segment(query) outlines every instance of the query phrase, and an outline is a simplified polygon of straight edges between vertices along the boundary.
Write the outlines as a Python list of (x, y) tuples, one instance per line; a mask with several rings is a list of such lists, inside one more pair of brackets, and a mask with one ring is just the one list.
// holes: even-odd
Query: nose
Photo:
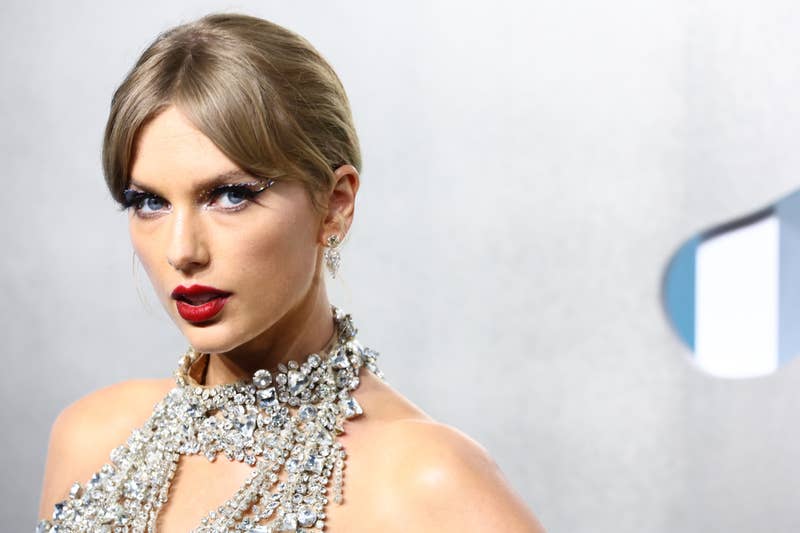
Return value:
[(209, 260), (208, 249), (201, 222), (198, 216), (190, 210), (174, 211), (169, 232), (166, 258), (168, 263), (177, 270), (184, 272), (188, 272), (205, 266)]

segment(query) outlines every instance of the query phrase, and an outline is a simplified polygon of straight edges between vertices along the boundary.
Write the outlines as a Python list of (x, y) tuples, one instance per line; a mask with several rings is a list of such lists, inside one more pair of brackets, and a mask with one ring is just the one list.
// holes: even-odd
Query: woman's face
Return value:
[[(135, 202), (129, 209), (129, 229), (133, 245), (163, 305), (193, 347), (202, 352), (227, 352), (255, 338), (301, 302), (319, 275), (319, 246), (323, 241), (321, 216), (315, 212), (304, 186), (298, 182), (278, 181), (266, 188), (267, 182), (246, 174), (230, 160), (175, 107), (169, 107), (146, 125), (139, 133), (131, 175), (129, 198)], [(172, 296), (178, 286), (186, 288), (194, 285), (212, 287), (225, 293), (204, 304), (213, 294), (184, 295), (181, 302)]]

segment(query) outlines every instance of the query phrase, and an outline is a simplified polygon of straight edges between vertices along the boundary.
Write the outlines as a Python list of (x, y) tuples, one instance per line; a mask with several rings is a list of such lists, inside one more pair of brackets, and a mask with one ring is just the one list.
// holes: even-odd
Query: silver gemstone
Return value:
[(342, 370), (337, 373), (336, 378), (336, 384), (337, 388), (344, 389), (348, 386), (351, 377), (349, 372)]
[(363, 414), (363, 409), (354, 397), (350, 396), (347, 400), (342, 401), (342, 406), (345, 418), (351, 418)]
[(299, 524), (304, 527), (310, 527), (315, 523), (317, 519), (317, 515), (315, 511), (308, 505), (301, 505), (297, 512), (297, 520)]
[(288, 381), (289, 392), (294, 395), (299, 394), (305, 387), (308, 381), (307, 376), (301, 372), (297, 370), (290, 370), (287, 377)]
[(270, 388), (259, 390), (257, 393), (258, 400), (259, 402), (259, 406), (263, 408), (269, 408), (275, 406), (278, 402), (276, 391), (275, 387), (268, 387)]
[(255, 409), (250, 408), (237, 415), (233, 426), (242, 433), (241, 434), (244, 438), (248, 439), (252, 438), (256, 425), (258, 413)]
[(71, 486), (69, 494), (71, 498), (79, 498), (81, 497), (83, 493), (83, 489), (80, 483), (76, 482)]
[(101, 484), (102, 479), (100, 474), (98, 473), (94, 473), (87, 484), (90, 490), (95, 490), (99, 488)]
[(144, 487), (139, 484), (136, 480), (130, 478), (124, 485), (124, 495), (129, 498), (139, 500), (143, 499), (144, 493)]
[(316, 417), (317, 411), (315, 407), (311, 405), (304, 405), (300, 407), (299, 412), (300, 418), (304, 420), (311, 420)]
[(319, 456), (315, 454), (311, 453), (307, 455), (304, 466), (304, 469), (318, 474), (322, 472), (324, 465), (324, 460)]
[(346, 353), (344, 350), (338, 350), (335, 354), (331, 359), (331, 364), (334, 368), (339, 369), (343, 369), (351, 366)]
[(253, 384), (259, 389), (263, 389), (269, 386), (272, 381), (272, 377), (269, 371), (264, 369), (256, 371), (253, 377)]
[(363, 347), (359, 341), (355, 339), (353, 339), (345, 343), (345, 347), (349, 354), (357, 356), (360, 359), (362, 356), (363, 351)]
[(62, 520), (65, 516), (66, 502), (62, 501), (55, 504), (54, 506), (54, 510), (52, 518), (54, 520)]
[(321, 428), (316, 435), (316, 440), (322, 445), (326, 446), (330, 446), (333, 442), (333, 438), (329, 432)]
[(111, 461), (115, 464), (120, 465), (126, 456), (127, 449), (124, 445), (120, 445), (112, 450), (110, 454)]
[(283, 533), (295, 533), (297, 528), (297, 517), (292, 513), (287, 513), (279, 522), (275, 531)]

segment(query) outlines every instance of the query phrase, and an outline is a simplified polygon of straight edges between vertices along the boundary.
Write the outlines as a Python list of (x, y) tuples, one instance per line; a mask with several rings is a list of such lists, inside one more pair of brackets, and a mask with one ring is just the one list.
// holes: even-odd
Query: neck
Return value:
[(290, 360), (301, 362), (311, 353), (320, 353), (328, 347), (336, 332), (330, 304), (323, 285), (315, 283), (308, 295), (296, 306), (286, 313), (272, 326), (257, 337), (227, 352), (210, 354), (202, 385), (210, 387), (233, 382), (252, 376), (259, 369), (273, 370), (280, 363), (286, 363)]

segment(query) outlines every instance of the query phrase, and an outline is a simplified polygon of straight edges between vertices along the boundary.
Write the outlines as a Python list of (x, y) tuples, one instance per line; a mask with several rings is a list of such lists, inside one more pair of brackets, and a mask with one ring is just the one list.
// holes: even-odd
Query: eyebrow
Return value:
[[(218, 186), (229, 182), (233, 179), (245, 178), (254, 179), (258, 179), (253, 175), (243, 170), (236, 169), (216, 175), (199, 183), (195, 186), (195, 192), (206, 192), (213, 189)], [(155, 188), (142, 184), (131, 178), (130, 185), (151, 193), (162, 196)]]

